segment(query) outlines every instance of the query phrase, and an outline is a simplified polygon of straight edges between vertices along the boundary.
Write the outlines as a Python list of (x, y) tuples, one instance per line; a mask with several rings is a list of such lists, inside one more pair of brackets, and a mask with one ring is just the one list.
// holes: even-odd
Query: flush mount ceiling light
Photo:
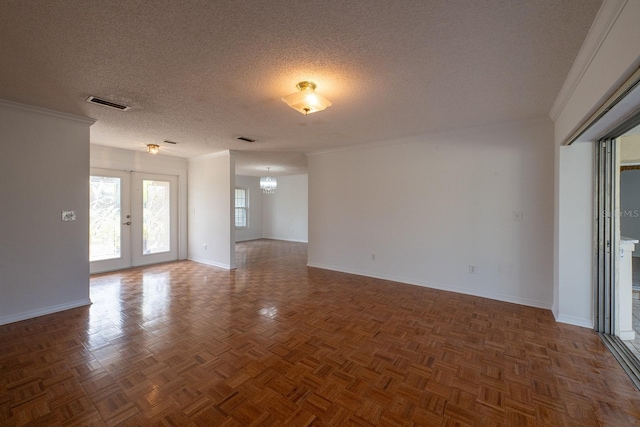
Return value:
[(329, 100), (315, 92), (317, 86), (315, 83), (307, 81), (301, 81), (296, 86), (300, 91), (284, 97), (281, 99), (289, 105), (289, 106), (305, 115), (319, 111), (321, 111), (333, 104)]
[(265, 194), (273, 194), (275, 190), (277, 187), (277, 182), (276, 178), (272, 177), (269, 176), (269, 173), (270, 167), (267, 167), (267, 176), (265, 177), (261, 177), (260, 180), (260, 187)]
[(147, 144), (147, 152), (150, 154), (159, 154), (159, 149), (160, 149), (159, 145), (155, 144)]

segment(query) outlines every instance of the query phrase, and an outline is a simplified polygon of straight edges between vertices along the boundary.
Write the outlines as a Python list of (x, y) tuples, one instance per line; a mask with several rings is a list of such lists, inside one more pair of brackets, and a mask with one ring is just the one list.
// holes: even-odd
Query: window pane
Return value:
[(235, 207), (246, 207), (246, 190), (244, 189), (236, 189), (235, 192)]
[(143, 180), (143, 254), (150, 254), (170, 251), (170, 182), (166, 181), (148, 180)]
[(236, 208), (235, 211), (235, 226), (238, 227), (245, 227), (246, 225), (246, 210), (243, 208)]
[(90, 176), (90, 261), (95, 261), (119, 258), (121, 255), (121, 219), (120, 192), (121, 182), (120, 178), (112, 177)]
[(235, 227), (247, 227), (248, 223), (247, 214), (248, 216), (247, 207), (248, 206), (247, 199), (247, 190), (244, 188), (235, 188)]

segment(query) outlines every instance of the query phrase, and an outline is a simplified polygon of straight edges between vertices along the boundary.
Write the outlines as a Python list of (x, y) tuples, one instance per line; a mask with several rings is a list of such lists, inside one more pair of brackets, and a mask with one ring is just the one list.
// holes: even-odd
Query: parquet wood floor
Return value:
[(129, 426), (308, 426), (613, 426), (640, 425), (640, 394), (593, 331), (556, 323), (549, 311), (475, 297), (306, 267), (305, 244), (262, 240), (237, 244), (239, 269), (231, 272), (187, 261), (94, 276), (90, 281), (93, 305), (0, 327), (0, 425)]

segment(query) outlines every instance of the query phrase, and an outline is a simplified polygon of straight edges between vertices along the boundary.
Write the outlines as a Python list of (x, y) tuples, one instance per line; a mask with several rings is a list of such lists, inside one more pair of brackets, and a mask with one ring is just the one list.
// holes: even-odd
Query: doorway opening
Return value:
[(640, 125), (619, 138), (619, 156), (620, 160), (619, 175), (619, 194), (620, 206), (619, 223), (621, 239), (620, 294), (620, 316), (621, 328), (620, 337), (634, 354), (640, 360)]
[[(640, 187), (633, 185), (634, 176), (622, 173), (634, 168), (624, 162), (632, 160), (633, 147), (625, 145), (627, 138), (635, 133), (640, 123), (640, 116), (624, 123), (624, 131), (612, 132), (611, 136), (598, 140), (595, 144), (595, 193), (594, 206), (596, 251), (594, 268), (595, 286), (595, 329), (637, 387), (640, 388), (640, 345), (636, 347), (633, 310), (633, 254), (640, 239), (640, 222), (636, 231), (636, 217), (640, 218), (640, 206), (637, 210), (632, 207), (640, 197)], [(640, 154), (637, 161), (640, 165)]]

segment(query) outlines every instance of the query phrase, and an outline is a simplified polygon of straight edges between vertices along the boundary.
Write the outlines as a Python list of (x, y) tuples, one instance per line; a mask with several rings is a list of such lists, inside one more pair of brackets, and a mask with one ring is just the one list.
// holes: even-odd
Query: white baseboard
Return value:
[(71, 302), (29, 311), (20, 313), (18, 314), (0, 317), (0, 325), (4, 325), (41, 316), (59, 312), (84, 306), (91, 304), (90, 298), (80, 300)]
[(556, 322), (561, 323), (569, 324), (575, 326), (583, 327), (593, 329), (594, 327), (593, 321), (590, 319), (576, 317), (559, 314), (559, 309), (557, 305), (558, 304), (554, 304), (552, 308), (552, 312)]
[(204, 259), (189, 257), (188, 260), (195, 262), (212, 266), (228, 270), (232, 270), (236, 267), (229, 264), (225, 264), (212, 261)]
[(578, 317), (562, 315), (559, 315), (555, 317), (557, 322), (562, 323), (593, 329), (594, 327), (593, 321), (590, 319), (578, 318)]
[(263, 237), (263, 239), (275, 240), (282, 241), (294, 242), (303, 243), (308, 243), (308, 240), (293, 239), (289, 238), (271, 237)]
[(413, 279), (399, 276), (389, 275), (383, 275), (367, 272), (314, 263), (308, 263), (307, 266), (341, 272), (397, 282), (412, 285), (475, 296), (490, 299), (511, 303), (550, 310), (552, 305), (546, 302), (490, 292), (480, 291), (473, 289), (450, 285)]
[(621, 340), (626, 341), (630, 340), (634, 340), (636, 336), (636, 334), (634, 330), (631, 330), (627, 331), (621, 331), (619, 336)]

